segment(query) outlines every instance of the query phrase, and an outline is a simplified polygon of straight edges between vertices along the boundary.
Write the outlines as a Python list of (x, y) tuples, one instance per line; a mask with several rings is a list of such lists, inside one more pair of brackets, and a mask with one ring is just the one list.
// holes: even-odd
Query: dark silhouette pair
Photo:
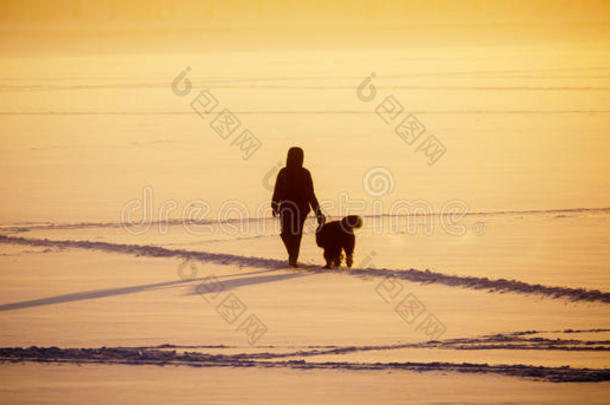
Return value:
[(324, 256), (326, 260), (326, 269), (341, 265), (342, 249), (346, 254), (346, 264), (351, 267), (353, 260), (353, 255), (355, 240), (353, 229), (361, 227), (361, 219), (357, 216), (349, 216), (340, 221), (335, 221), (325, 224), (326, 219), (320, 208), (319, 204), (314, 192), (312, 177), (309, 171), (303, 167), (304, 152), (300, 147), (291, 147), (288, 152), (286, 166), (280, 170), (277, 177), (272, 200), (272, 210), (274, 216), (280, 215), (281, 227), (281, 237), (288, 253), (289, 266), (296, 267), (299, 253), (304, 223), (311, 207), (314, 211), (319, 225), (316, 234), (316, 243), (324, 249)]

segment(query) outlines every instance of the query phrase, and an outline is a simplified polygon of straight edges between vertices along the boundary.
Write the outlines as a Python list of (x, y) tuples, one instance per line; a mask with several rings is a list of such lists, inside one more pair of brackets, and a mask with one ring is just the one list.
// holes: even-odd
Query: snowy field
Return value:
[[(299, 269), (287, 269), (273, 220), (252, 221), (252, 225), (267, 221), (267, 233), (258, 232), (264, 227), (251, 226), (250, 232), (230, 236), (218, 229), (205, 237), (188, 233), (182, 224), (169, 225), (165, 233), (130, 234), (117, 223), (4, 227), (2, 243), (1, 324), (0, 347), (117, 348), (79, 355), (61, 353), (59, 364), (39, 364), (59, 355), (37, 350), (17, 355), (37, 362), (2, 366), (6, 384), (1, 395), (7, 400), (25, 400), (44, 389), (46, 401), (52, 402), (68, 394), (70, 401), (79, 402), (83, 391), (111, 389), (126, 402), (145, 390), (153, 402), (176, 396), (187, 400), (200, 391), (211, 404), (248, 398), (253, 402), (288, 401), (295, 385), (316, 387), (294, 401), (364, 402), (441, 401), (446, 397), (455, 402), (471, 400), (473, 385), (488, 393), (488, 403), (507, 402), (516, 391), (525, 402), (603, 403), (608, 382), (570, 382), (607, 380), (610, 288), (602, 263), (608, 263), (609, 214), (607, 210), (565, 212), (505, 213), (466, 216), (459, 222), (471, 230), (473, 223), (485, 222), (485, 234), (457, 236), (438, 231), (431, 235), (401, 233), (376, 235), (367, 223), (357, 234), (356, 263), (366, 261), (366, 266), (329, 271), (321, 270), (322, 257), (310, 234), (305, 234)], [(409, 257), (416, 257), (429, 266), (404, 266)], [(583, 234), (593, 233), (599, 244), (582, 243)], [(536, 251), (553, 252), (544, 262)], [(509, 253), (493, 247), (510, 246)], [(459, 385), (443, 388), (458, 378)], [(6, 351), (5, 359), (18, 354)], [(257, 325), (249, 325), (255, 315)]]

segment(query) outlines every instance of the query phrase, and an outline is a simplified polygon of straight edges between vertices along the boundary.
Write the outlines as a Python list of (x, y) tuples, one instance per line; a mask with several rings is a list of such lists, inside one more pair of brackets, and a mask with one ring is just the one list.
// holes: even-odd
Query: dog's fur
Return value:
[(355, 215), (345, 216), (341, 221), (335, 221), (319, 226), (316, 232), (316, 242), (318, 246), (324, 249), (324, 257), (327, 265), (323, 268), (332, 268), (339, 267), (343, 259), (343, 251), (345, 251), (346, 264), (348, 268), (351, 268), (353, 261), (353, 256), (355, 244), (355, 237), (353, 230), (362, 227), (362, 218)]

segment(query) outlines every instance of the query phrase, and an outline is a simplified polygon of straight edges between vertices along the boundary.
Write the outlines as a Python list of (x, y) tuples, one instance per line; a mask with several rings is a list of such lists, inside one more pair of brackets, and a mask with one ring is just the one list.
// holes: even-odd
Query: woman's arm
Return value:
[(279, 213), (280, 205), (284, 192), (285, 188), (284, 181), (284, 172), (282, 168), (278, 174), (276, 180), (274, 191), (272, 198), (271, 206), (273, 211), (273, 215), (275, 216)]
[(309, 171), (307, 171), (307, 175), (308, 183), (307, 188), (309, 191), (309, 197), (308, 202), (311, 206), (314, 211), (317, 218), (318, 223), (322, 225), (325, 221), (325, 217), (321, 211), (317, 198), (314, 191), (313, 181), (311, 175)]

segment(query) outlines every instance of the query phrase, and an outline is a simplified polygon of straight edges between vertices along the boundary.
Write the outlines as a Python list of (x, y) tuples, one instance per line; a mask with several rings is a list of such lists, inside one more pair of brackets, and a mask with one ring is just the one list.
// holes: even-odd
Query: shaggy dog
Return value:
[(324, 257), (326, 261), (325, 268), (333, 268), (341, 266), (343, 256), (342, 251), (345, 250), (347, 268), (351, 268), (353, 261), (353, 255), (355, 244), (355, 237), (353, 230), (362, 227), (362, 220), (359, 216), (351, 215), (343, 218), (341, 221), (335, 221), (319, 226), (316, 232), (316, 242), (318, 246), (324, 249)]

